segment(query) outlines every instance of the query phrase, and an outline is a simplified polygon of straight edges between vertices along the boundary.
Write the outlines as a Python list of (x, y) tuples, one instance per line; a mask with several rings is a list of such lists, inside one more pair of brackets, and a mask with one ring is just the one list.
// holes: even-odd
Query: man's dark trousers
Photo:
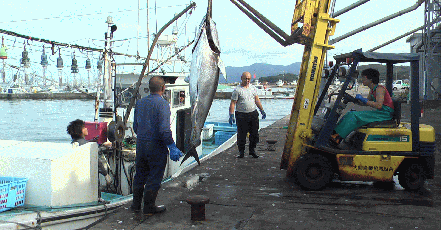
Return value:
[(259, 128), (259, 115), (256, 109), (255, 111), (249, 113), (235, 112), (237, 128), (237, 142), (238, 148), (240, 153), (244, 153), (246, 141), (247, 133), (250, 133), (249, 138), (250, 143), (249, 146), (250, 153), (254, 153), (256, 146), (259, 141), (259, 136), (258, 132)]
[(168, 148), (160, 141), (148, 141), (138, 140), (136, 148), (136, 172), (134, 180), (134, 189), (144, 189), (145, 184), (145, 191), (152, 190), (159, 190), (164, 173), (167, 161)]

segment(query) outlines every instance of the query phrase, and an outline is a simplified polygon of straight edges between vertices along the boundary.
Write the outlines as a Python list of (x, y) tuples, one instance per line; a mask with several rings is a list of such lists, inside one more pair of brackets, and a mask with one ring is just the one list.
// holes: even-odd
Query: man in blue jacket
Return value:
[(155, 201), (160, 187), (167, 161), (167, 157), (169, 150), (171, 160), (178, 161), (183, 154), (177, 147), (172, 137), (172, 133), (170, 127), (170, 105), (162, 96), (165, 91), (165, 82), (161, 77), (155, 76), (149, 80), (150, 95), (143, 98), (137, 102), (134, 113), (134, 121), (133, 126), (134, 130), (137, 135), (136, 154), (136, 173), (134, 179), (133, 203), (131, 209), (135, 212), (140, 212), (142, 199), (144, 196), (144, 203), (143, 214), (149, 214), (161, 213), (166, 210), (165, 206), (156, 206)]

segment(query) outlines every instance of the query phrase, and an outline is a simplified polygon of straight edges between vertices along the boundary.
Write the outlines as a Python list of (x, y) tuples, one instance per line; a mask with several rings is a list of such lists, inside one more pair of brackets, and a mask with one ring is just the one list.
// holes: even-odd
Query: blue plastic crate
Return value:
[(221, 131), (217, 131), (215, 134), (215, 143), (216, 145), (220, 145), (222, 144), (229, 139), (236, 133), (234, 132), (229, 132)]
[(0, 177), (0, 212), (6, 211), (13, 208), (24, 205), (25, 201), (26, 184), (28, 179), (24, 178), (4, 177)]
[(7, 208), (9, 199), (9, 193), (10, 187), (12, 183), (6, 182), (0, 180), (0, 212), (8, 210)]

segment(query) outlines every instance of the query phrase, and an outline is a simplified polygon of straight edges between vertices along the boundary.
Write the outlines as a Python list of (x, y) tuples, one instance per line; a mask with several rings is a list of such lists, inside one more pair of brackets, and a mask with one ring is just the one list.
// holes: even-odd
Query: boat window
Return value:
[(179, 94), (180, 105), (185, 105), (185, 91), (180, 91)]
[[(122, 88), (118, 86), (116, 86), (115, 89), (117, 96), (118, 94), (116, 101), (117, 99), (117, 107), (121, 107), (126, 108), (130, 103), (135, 94), (135, 89), (131, 88)], [(137, 100), (142, 98), (140, 94), (138, 94), (136, 100), (137, 98)]]
[(185, 91), (174, 91), (173, 94), (173, 107), (179, 107), (185, 105)]
[(163, 93), (163, 98), (169, 102), (170, 104), (171, 102), (171, 90), (165, 90), (164, 95)]

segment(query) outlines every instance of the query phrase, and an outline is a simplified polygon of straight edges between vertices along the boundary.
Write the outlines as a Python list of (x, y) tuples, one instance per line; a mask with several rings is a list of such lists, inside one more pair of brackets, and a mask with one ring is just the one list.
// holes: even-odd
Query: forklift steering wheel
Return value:
[(343, 103), (347, 104), (348, 102), (359, 103), (360, 103), (360, 101), (356, 99), (356, 98), (351, 95), (347, 93), (344, 93), (343, 97), (345, 102)]
[[(343, 96), (343, 103), (347, 104), (348, 102), (359, 103), (360, 103), (360, 101), (356, 99), (356, 98), (351, 95), (347, 93), (344, 93)], [(337, 93), (333, 93), (329, 95), (329, 102), (331, 101), (331, 97), (339, 94)]]

